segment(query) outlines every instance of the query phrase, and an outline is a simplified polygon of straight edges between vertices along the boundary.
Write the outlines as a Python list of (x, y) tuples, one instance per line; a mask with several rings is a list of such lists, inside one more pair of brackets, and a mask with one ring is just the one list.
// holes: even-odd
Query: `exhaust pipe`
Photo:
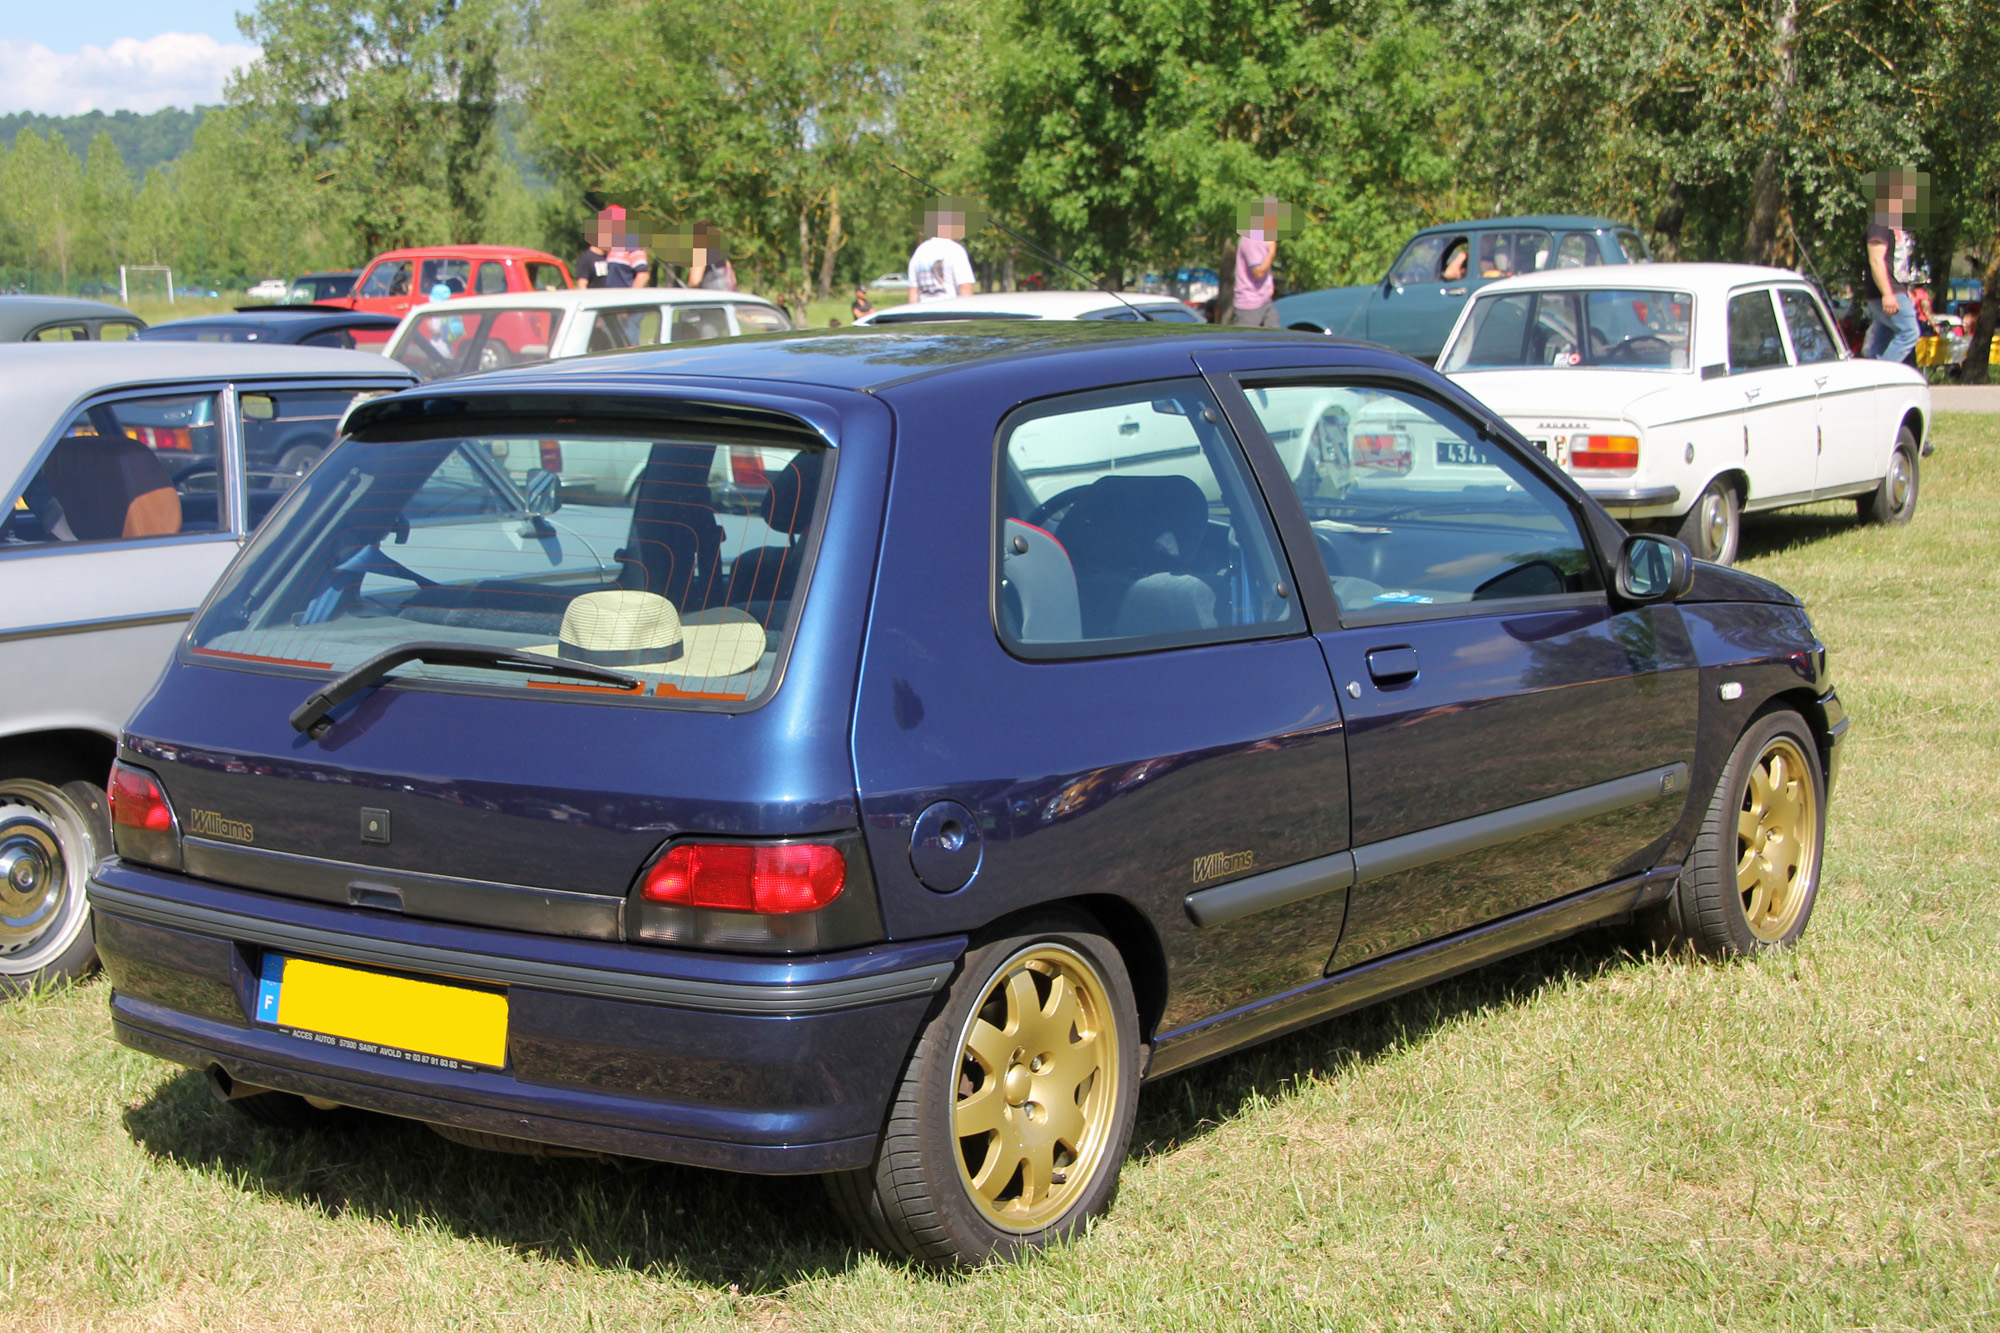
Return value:
[(208, 1066), (206, 1073), (210, 1090), (217, 1100), (225, 1103), (237, 1099), (265, 1094), (274, 1090), (265, 1087), (234, 1080), (219, 1063)]

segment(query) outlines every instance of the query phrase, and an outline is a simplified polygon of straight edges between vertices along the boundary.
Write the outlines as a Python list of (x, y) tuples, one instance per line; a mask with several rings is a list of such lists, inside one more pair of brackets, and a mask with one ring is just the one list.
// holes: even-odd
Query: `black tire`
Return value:
[(1733, 564), (1740, 546), (1741, 524), (1740, 502), (1734, 487), (1719, 477), (1710, 483), (1691, 509), (1683, 516), (1673, 534), (1698, 558), (1725, 565)]
[[(866, 1243), (944, 1270), (1012, 1257), (1074, 1233), (1110, 1205), (1135, 1118), (1140, 1064), (1137, 1009), (1128, 973), (1115, 947), (1086, 920), (1064, 913), (1025, 923), (967, 953), (953, 986), (920, 1035), (897, 1089), (872, 1166), (827, 1177), (832, 1201)], [(1056, 1043), (1053, 1033), (1078, 1034), (1067, 1050), (1030, 1049)], [(991, 1117), (996, 1125), (984, 1134), (960, 1134), (967, 1124)], [(1075, 1126), (1069, 1139), (1053, 1124), (1059, 1116)]]
[(297, 1095), (275, 1091), (270, 1091), (231, 1099), (225, 1104), (234, 1112), (263, 1127), (284, 1130), (308, 1130), (337, 1128), (349, 1122), (354, 1113), (347, 1107), (320, 1108)]
[(97, 959), (88, 901), (88, 878), (98, 859), (109, 853), (111, 841), (107, 801), (102, 787), (82, 779), (56, 785), (32, 776), (0, 778), (0, 953), (0, 997), (83, 978), (96, 968)]
[(308, 472), (324, 451), (324, 446), (313, 443), (293, 444), (281, 451), (273, 470), (282, 480), (280, 484), (288, 486), (294, 484)]
[[(1790, 946), (1804, 933), (1815, 905), (1824, 853), (1826, 789), (1819, 751), (1807, 723), (1793, 711), (1776, 711), (1760, 717), (1742, 735), (1728, 760), (1672, 895), (1646, 921), (1655, 940), (1666, 946), (1685, 945), (1711, 957), (1741, 956)], [(1777, 759), (1782, 757), (1785, 772), (1775, 785)]]
[(1876, 490), (1859, 498), (1857, 506), (1861, 521), (1886, 525), (1909, 523), (1916, 512), (1919, 494), (1919, 446), (1914, 435), (1906, 425), (1900, 429), (1896, 446), (1892, 453), (1888, 469)]

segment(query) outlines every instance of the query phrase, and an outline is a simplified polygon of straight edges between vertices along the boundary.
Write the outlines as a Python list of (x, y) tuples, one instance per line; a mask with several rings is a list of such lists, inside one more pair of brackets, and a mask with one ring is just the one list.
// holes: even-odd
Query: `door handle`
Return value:
[(1743, 390), (1747, 401), (1754, 402), (1760, 397), (1762, 391), (1761, 387)]
[(1441, 288), (1440, 294), (1443, 296), (1459, 296), (1464, 295), (1467, 289), (1462, 286), (1455, 288)]
[(1815, 377), (1814, 382), (1816, 389), (1824, 389), (1829, 382), (1830, 376)]
[(1415, 680), (1421, 671), (1418, 656), (1413, 647), (1399, 646), (1368, 651), (1366, 661), (1371, 679), (1379, 686), (1400, 685)]

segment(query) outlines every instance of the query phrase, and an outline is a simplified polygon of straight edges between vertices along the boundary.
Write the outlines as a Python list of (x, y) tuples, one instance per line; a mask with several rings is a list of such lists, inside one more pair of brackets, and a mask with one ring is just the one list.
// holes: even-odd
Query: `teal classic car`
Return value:
[(1278, 299), (1276, 308), (1282, 328), (1324, 332), (1373, 342), (1434, 364), (1469, 295), (1491, 280), (1548, 270), (1649, 261), (1645, 239), (1630, 225), (1594, 216), (1532, 215), (1445, 224), (1424, 229), (1414, 235), (1381, 281), (1368, 285), (1298, 293)]

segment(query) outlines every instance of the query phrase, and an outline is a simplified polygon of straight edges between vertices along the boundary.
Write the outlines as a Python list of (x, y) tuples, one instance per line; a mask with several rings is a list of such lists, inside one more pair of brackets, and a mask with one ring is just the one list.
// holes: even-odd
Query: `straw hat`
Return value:
[(523, 650), (614, 669), (709, 678), (734, 676), (754, 667), (765, 651), (764, 627), (739, 608), (721, 608), (700, 612), (683, 621), (672, 603), (658, 594), (635, 590), (610, 590), (578, 595), (567, 605), (556, 644), (531, 646)]

